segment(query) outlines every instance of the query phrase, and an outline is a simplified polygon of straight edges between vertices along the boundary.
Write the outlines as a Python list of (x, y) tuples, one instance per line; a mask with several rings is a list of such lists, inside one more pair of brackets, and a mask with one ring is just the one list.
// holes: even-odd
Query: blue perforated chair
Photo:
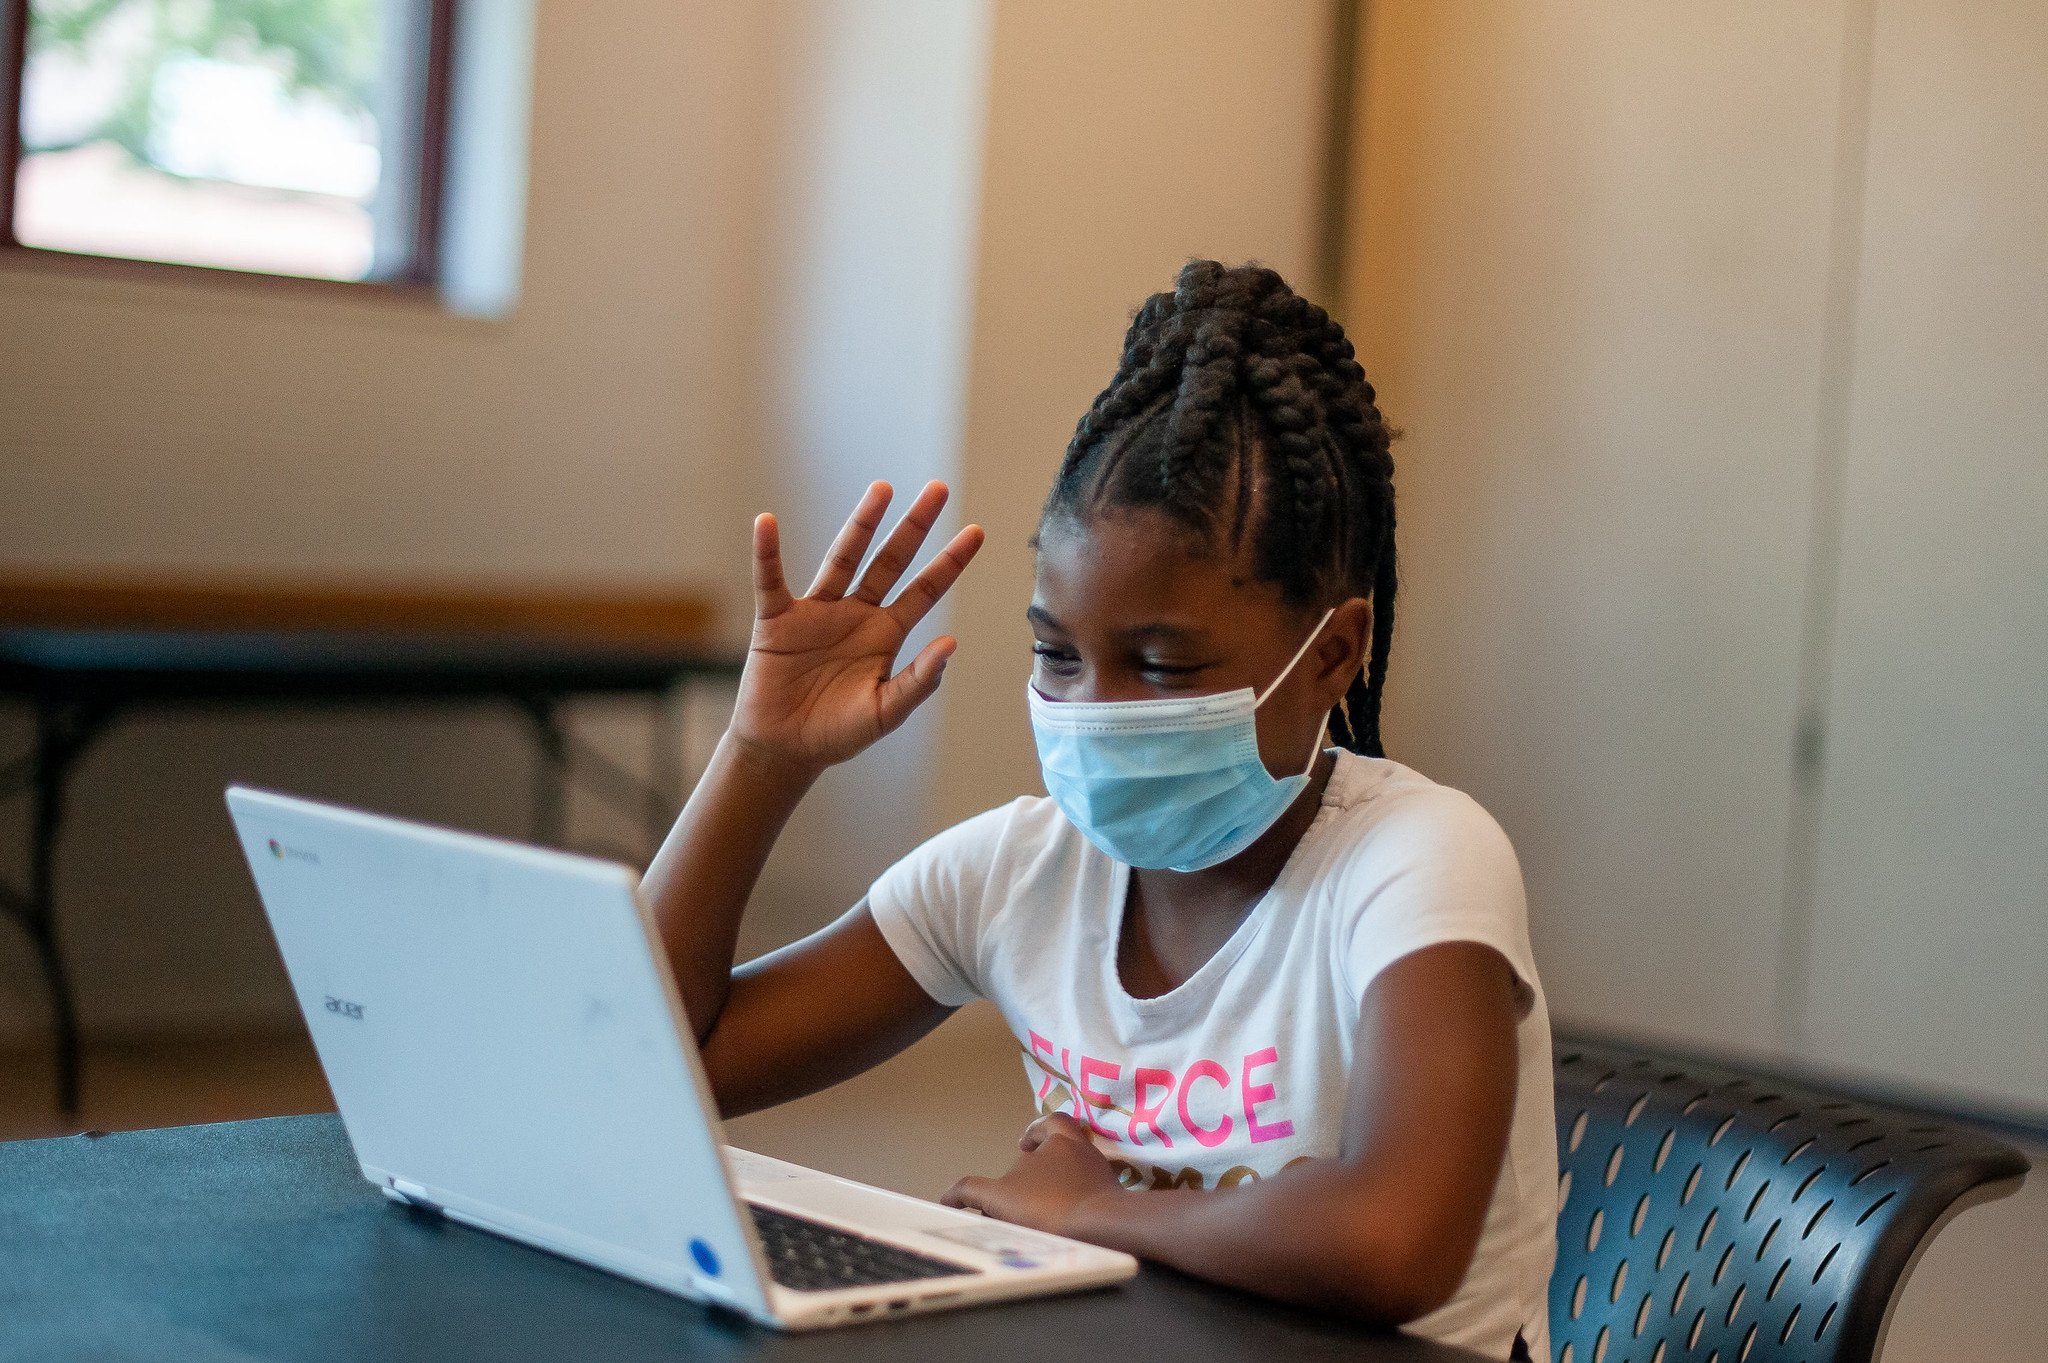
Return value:
[(1550, 1284), (1551, 1363), (1866, 1363), (1879, 1355), (1897, 1298), (1920, 1254), (1945, 1223), (1967, 1208), (2017, 1191), (2030, 1165), (2017, 1150), (1968, 1128), (1721, 1068), (1558, 1037), (1555, 1048), (1560, 1191), (1557, 1264)]

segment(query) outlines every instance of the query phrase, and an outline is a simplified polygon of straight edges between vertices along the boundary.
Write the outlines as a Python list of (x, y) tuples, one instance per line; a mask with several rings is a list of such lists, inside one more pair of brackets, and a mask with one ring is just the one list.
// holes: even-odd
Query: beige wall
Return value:
[(1883, 1082), (2048, 1112), (2048, 942), (2042, 920), (2048, 797), (2043, 439), (2048, 437), (2048, 280), (2040, 247), (2048, 237), (2048, 34), (2037, 5), (1866, 0), (1644, 6), (1613, 0), (1511, 6), (1470, 0), (1381, 0), (1370, 8), (1346, 318), (1397, 425), (1404, 601), (1389, 698), (1391, 752), (1475, 794), (1502, 819), (1523, 858), (1540, 966), (1559, 1016), (1698, 1045), (1821, 1064)]
[(729, 526), (759, 495), (748, 485), (766, 442), (738, 396), (753, 391), (762, 283), (753, 261), (778, 129), (773, 9), (628, 3), (583, 12), (542, 6), (537, 37), (529, 226), (523, 299), (511, 319), (487, 324), (330, 291), (99, 282), (18, 270), (2, 275), (0, 505), (7, 507), (0, 561), (10, 565), (303, 573), (418, 572), (518, 578), (663, 580), (728, 590), (742, 581), (710, 527)]
[(1475, 795), (1502, 820), (1522, 856), (1539, 959), (1555, 1011), (1643, 1031), (1768, 1046), (1776, 974), (1828, 243), (1843, 10), (1839, 4), (1644, 7), (1623, 1), (1532, 6), (1387, 0), (1370, 11), (1347, 319), (1402, 441), (1396, 448), (1404, 584), (1388, 703), (1389, 752)]
[(1810, 910), (1810, 992), (1795, 1041), (1817, 1060), (1956, 1094), (1962, 1101), (2013, 1099), (2048, 1115), (2048, 457), (2048, 8), (2021, 0), (1881, 0), (1875, 7), (1868, 170), (1840, 502), (1841, 549), (1832, 634), (1826, 754)]

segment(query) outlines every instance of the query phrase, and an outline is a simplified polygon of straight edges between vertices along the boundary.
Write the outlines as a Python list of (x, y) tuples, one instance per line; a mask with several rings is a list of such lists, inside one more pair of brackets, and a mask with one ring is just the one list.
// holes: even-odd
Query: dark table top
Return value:
[(184, 1363), (252, 1363), (256, 1360), (661, 1359), (971, 1359), (979, 1363), (1071, 1357), (1131, 1359), (1468, 1363), (1478, 1356), (1398, 1335), (1375, 1334), (1150, 1267), (1119, 1288), (788, 1336), (552, 1255), (389, 1203), (361, 1178), (338, 1116), (318, 1115), (0, 1145), (0, 1359), (180, 1360)]
[(662, 689), (689, 675), (737, 674), (743, 658), (736, 652), (669, 643), (585, 641), (485, 634), (254, 630), (127, 630), (0, 627), (0, 692), (59, 692), (68, 698), (230, 700), (272, 697), (286, 699), (497, 694), (520, 691), (645, 691)]

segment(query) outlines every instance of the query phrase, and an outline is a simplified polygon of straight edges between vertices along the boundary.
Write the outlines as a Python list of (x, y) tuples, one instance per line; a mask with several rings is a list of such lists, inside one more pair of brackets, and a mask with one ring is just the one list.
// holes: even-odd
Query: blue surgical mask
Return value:
[(1305, 789), (1323, 741), (1321, 729), (1301, 773), (1275, 779), (1260, 759), (1255, 714), (1320, 634), (1333, 611), (1327, 611), (1295, 655), (1263, 693), (1248, 688), (1196, 697), (1106, 702), (1055, 702), (1027, 683), (1027, 696), (1045, 786), (1066, 818), (1107, 856), (1138, 868), (1192, 871), (1214, 866), (1240, 853), (1266, 832)]

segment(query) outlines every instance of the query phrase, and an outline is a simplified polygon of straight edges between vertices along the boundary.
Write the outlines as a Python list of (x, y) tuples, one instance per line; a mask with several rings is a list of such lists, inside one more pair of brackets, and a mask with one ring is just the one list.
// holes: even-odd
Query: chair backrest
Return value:
[(1870, 1363), (1879, 1351), (1898, 1289), (1933, 1232), (1964, 1207), (2017, 1190), (2029, 1162), (2002, 1142), (1959, 1126), (1722, 1068), (1558, 1036), (1556, 1043), (1556, 1107), (1561, 1178), (1557, 1260), (1550, 1286), (1551, 1363)]

